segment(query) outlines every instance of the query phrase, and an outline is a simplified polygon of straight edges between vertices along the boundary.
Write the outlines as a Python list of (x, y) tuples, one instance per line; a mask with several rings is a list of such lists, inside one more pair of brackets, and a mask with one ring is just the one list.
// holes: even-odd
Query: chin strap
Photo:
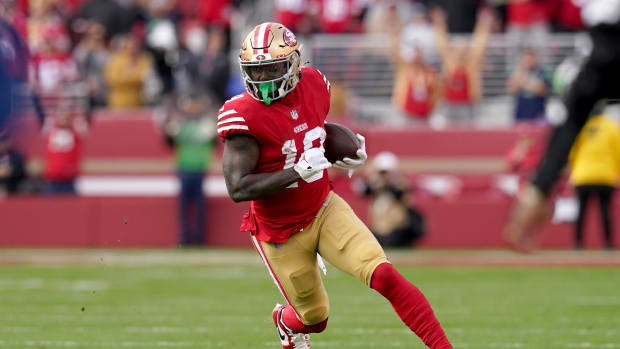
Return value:
[(270, 105), (272, 101), (272, 98), (268, 96), (268, 95), (276, 90), (275, 85), (273, 82), (269, 82), (265, 83), (260, 83), (259, 85), (259, 89), (261, 93), (263, 102), (267, 105)]

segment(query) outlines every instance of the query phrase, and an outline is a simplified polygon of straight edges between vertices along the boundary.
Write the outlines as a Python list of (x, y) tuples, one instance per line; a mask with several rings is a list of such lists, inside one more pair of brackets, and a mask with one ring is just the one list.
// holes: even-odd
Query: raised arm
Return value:
[(480, 64), (484, 56), (493, 25), (494, 16), (491, 8), (484, 8), (479, 13), (475, 29), (474, 30), (471, 48), (471, 63), (476, 64)]
[(223, 162), (223, 171), (228, 192), (232, 200), (236, 202), (247, 201), (264, 198), (273, 194), (285, 188), (291, 184), (301, 179), (298, 173), (292, 168), (270, 173), (253, 173), (258, 162), (260, 153), (258, 144), (253, 137), (246, 135), (234, 135), (227, 138), (224, 147), (222, 162)]
[(434, 30), (436, 43), (436, 47), (441, 59), (442, 64), (446, 64), (449, 58), (450, 53), (449, 40), (447, 30), (446, 18), (445, 14), (443, 10), (439, 8), (434, 8), (430, 14)]

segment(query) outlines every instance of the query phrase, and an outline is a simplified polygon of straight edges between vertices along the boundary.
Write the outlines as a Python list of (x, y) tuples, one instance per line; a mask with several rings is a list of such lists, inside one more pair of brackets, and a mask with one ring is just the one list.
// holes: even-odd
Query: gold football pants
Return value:
[(285, 243), (277, 244), (261, 241), (252, 236), (253, 243), (276, 285), (289, 304), (294, 308), (305, 325), (313, 325), (325, 320), (329, 315), (329, 303), (317, 263), (317, 252), (331, 264), (341, 270), (350, 274), (369, 287), (372, 275), (377, 266), (387, 261), (384, 251), (370, 231), (356, 215), (347, 203), (334, 192), (330, 192), (323, 207), (318, 211), (316, 219), (308, 226), (288, 239)]

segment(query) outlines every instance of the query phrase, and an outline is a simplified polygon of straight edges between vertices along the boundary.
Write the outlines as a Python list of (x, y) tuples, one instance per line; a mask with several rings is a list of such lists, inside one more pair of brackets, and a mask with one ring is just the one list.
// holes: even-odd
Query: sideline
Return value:
[[(0, 248), (0, 266), (13, 265), (81, 265), (90, 266), (94, 265), (125, 266), (147, 266), (168, 265), (177, 266), (232, 265), (262, 265), (261, 260), (252, 249), (216, 249), (206, 248), (152, 249), (52, 249)], [(531, 254), (518, 254), (509, 250), (422, 250), (387, 250), (388, 257), (396, 265), (442, 266), (451, 267), (465, 266), (530, 267), (620, 267), (620, 251), (587, 250), (583, 251), (561, 250), (546, 250)]]

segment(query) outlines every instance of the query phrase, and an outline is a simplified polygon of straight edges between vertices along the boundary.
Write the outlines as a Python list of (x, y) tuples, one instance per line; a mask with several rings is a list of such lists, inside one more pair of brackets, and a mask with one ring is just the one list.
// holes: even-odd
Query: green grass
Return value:
[[(273, 304), (282, 301), (263, 267), (255, 265), (157, 266), (141, 267), (100, 265), (78, 266), (0, 266), (0, 348), (196, 348), (280, 348), (270, 317)], [(539, 348), (543, 349), (592, 348), (620, 348), (620, 268), (486, 268), (409, 267), (397, 266), (406, 277), (424, 291), (456, 348)], [(328, 328), (324, 333), (312, 335), (313, 348), (424, 348), (420, 341), (400, 322), (387, 301), (352, 278), (331, 267), (325, 280), (332, 307)]]

